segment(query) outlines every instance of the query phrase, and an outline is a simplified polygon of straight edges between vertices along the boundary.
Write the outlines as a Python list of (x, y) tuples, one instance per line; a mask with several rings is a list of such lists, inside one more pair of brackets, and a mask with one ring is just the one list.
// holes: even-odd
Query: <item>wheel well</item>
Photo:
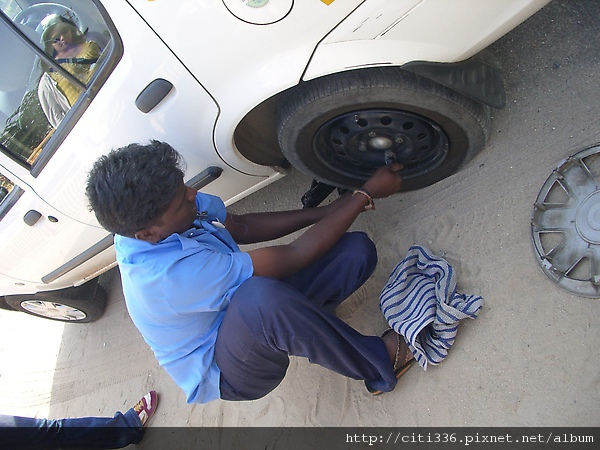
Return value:
[[(497, 60), (491, 53), (484, 51), (465, 61), (453, 64), (444, 64), (420, 62), (413, 62), (397, 68), (401, 71), (414, 73), (490, 106), (500, 108), (504, 106), (505, 96), (501, 69)], [(277, 133), (278, 112), (282, 101), (295, 89), (305, 83), (313, 83), (324, 78), (336, 76), (340, 73), (334, 73), (326, 76), (301, 83), (271, 97), (255, 107), (241, 120), (234, 132), (234, 142), (239, 152), (250, 161), (264, 166), (289, 167), (289, 163), (281, 151)], [(369, 70), (368, 67), (356, 70)]]
[(255, 163), (266, 166), (288, 167), (289, 164), (283, 155), (279, 145), (277, 133), (277, 116), (281, 99), (287, 91), (284, 91), (266, 100), (251, 110), (240, 122), (236, 128), (234, 134), (234, 142), (236, 147), (241, 154), (249, 160)]
[(14, 307), (13, 309), (6, 301), (4, 296), (0, 296), (0, 309), (2, 309), (14, 311)]

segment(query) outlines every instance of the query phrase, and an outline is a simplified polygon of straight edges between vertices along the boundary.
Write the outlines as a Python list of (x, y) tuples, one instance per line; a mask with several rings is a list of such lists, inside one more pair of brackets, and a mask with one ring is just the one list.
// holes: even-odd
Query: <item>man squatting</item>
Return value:
[[(188, 403), (204, 403), (220, 398), (226, 400), (251, 400), (263, 397), (280, 384), (289, 364), (289, 355), (300, 356), (347, 377), (364, 381), (368, 390), (375, 395), (393, 390), (398, 379), (415, 361), (403, 338), (391, 330), (381, 337), (363, 335), (334, 315), (333, 310), (366, 281), (376, 268), (376, 247), (364, 232), (346, 232), (360, 213), (373, 207), (373, 199), (384, 198), (398, 191), (402, 181), (399, 164), (381, 167), (356, 192), (342, 195), (326, 206), (299, 210), (236, 215), (227, 213), (223, 201), (218, 197), (197, 192), (184, 184), (184, 163), (180, 154), (166, 143), (151, 141), (148, 145), (132, 144), (99, 157), (89, 174), (86, 194), (100, 224), (115, 235), (115, 246), (126, 304), (131, 318), (160, 363), (185, 393)], [(242, 252), (237, 245), (271, 241), (307, 227), (305, 233), (286, 245), (273, 245)]]

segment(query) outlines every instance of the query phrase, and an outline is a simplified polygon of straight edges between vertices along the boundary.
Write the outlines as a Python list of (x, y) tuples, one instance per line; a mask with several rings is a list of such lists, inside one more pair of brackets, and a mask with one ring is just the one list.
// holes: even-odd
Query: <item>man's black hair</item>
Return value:
[(102, 226), (110, 232), (134, 238), (136, 232), (158, 223), (160, 218), (168, 208), (183, 180), (185, 167), (181, 155), (166, 143), (153, 140), (147, 145), (133, 144), (120, 148), (100, 157), (94, 164), (88, 176), (86, 191), (90, 206)]

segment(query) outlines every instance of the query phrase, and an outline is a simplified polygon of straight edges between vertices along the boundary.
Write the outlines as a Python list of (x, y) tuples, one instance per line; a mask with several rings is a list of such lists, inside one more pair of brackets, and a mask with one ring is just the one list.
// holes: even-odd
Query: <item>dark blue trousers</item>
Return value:
[(262, 277), (251, 277), (236, 290), (219, 331), (215, 349), (215, 360), (221, 372), (221, 398), (225, 400), (249, 400), (261, 398), (277, 387), (284, 377), (289, 364), (289, 355), (306, 357), (311, 361), (342, 375), (359, 380), (365, 380), (369, 387), (388, 392), (395, 387), (396, 379), (385, 345), (380, 337), (362, 335), (333, 314), (334, 309), (370, 277), (377, 263), (376, 248), (365, 233), (355, 232), (345, 234), (335, 247), (314, 264), (285, 280)]
[(59, 419), (55, 420), (13, 416), (0, 415), (0, 449), (36, 449), (89, 448), (110, 449), (121, 448), (133, 443), (139, 443), (143, 436), (144, 430), (137, 414), (132, 408), (125, 413), (117, 412), (114, 417), (88, 417)]

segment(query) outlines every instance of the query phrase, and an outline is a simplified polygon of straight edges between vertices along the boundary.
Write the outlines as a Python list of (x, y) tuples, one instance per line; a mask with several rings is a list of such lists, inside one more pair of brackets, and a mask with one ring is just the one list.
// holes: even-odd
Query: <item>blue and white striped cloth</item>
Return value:
[(437, 365), (445, 358), (456, 337), (459, 320), (476, 317), (483, 303), (482, 296), (460, 294), (456, 292), (456, 273), (447, 261), (432, 254), (426, 247), (414, 246), (409, 249), (406, 258), (396, 266), (380, 296), (380, 307), (389, 325), (397, 332), (406, 338), (410, 349), (420, 365), (426, 370), (428, 364)]

